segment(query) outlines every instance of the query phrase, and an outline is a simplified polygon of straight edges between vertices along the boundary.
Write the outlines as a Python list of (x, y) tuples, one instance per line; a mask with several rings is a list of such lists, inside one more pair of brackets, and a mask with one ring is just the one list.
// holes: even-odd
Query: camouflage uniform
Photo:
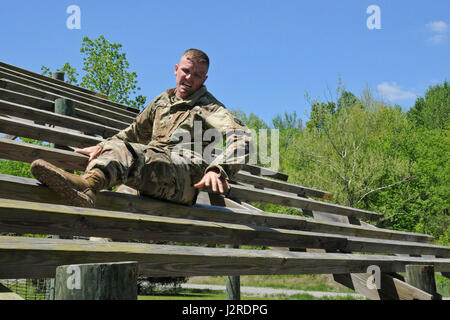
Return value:
[[(114, 136), (99, 144), (102, 148), (101, 154), (89, 163), (86, 171), (95, 168), (99, 168), (105, 173), (107, 181), (107, 188), (120, 184), (124, 184), (137, 190), (146, 195), (179, 203), (189, 204), (194, 203), (198, 192), (192, 185), (199, 182), (205, 173), (212, 169), (219, 170), (223, 178), (228, 179), (241, 168), (243, 163), (249, 162), (250, 132), (246, 126), (232, 114), (203, 86), (185, 100), (175, 96), (176, 89), (170, 89), (156, 97), (137, 117), (131, 125)], [(226, 150), (212, 161), (204, 157), (206, 149), (212, 149), (214, 143), (201, 139), (206, 129), (216, 128), (221, 136), (226, 136)], [(194, 137), (198, 137), (200, 143), (194, 143)], [(191, 137), (187, 141), (182, 137)]]

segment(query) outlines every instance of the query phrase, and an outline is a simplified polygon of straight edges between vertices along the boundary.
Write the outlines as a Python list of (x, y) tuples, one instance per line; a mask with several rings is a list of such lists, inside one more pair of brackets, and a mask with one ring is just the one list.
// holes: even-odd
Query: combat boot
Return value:
[(101, 190), (106, 184), (106, 179), (104, 173), (99, 169), (92, 169), (81, 176), (69, 173), (41, 159), (37, 159), (31, 165), (31, 172), (39, 181), (54, 191), (64, 199), (68, 205), (84, 207), (94, 207), (95, 205), (97, 192)]

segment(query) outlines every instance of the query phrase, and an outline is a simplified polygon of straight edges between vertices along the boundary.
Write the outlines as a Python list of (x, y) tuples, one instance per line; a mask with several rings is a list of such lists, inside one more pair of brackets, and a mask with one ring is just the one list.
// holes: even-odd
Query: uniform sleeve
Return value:
[(211, 170), (219, 170), (222, 178), (229, 179), (242, 168), (244, 164), (248, 163), (250, 157), (251, 135), (250, 131), (244, 123), (237, 118), (223, 106), (219, 105), (215, 105), (207, 109), (205, 120), (207, 127), (217, 129), (226, 140), (226, 146), (223, 152), (212, 161), (205, 170), (205, 173)]
[(135, 119), (132, 124), (115, 135), (98, 144), (102, 148), (107, 141), (114, 139), (119, 139), (125, 142), (133, 143), (148, 144), (151, 140), (152, 136), (154, 116), (155, 112), (156, 104), (159, 98), (159, 96), (148, 104), (144, 109)]

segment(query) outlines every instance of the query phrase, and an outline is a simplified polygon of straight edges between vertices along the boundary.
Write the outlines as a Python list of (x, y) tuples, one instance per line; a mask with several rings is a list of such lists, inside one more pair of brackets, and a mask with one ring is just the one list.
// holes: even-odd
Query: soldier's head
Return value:
[(196, 91), (201, 87), (208, 77), (207, 74), (209, 67), (209, 58), (203, 51), (196, 49), (188, 49), (183, 54), (178, 64), (175, 65), (176, 86), (177, 88), (176, 95), (181, 98), (186, 98)]

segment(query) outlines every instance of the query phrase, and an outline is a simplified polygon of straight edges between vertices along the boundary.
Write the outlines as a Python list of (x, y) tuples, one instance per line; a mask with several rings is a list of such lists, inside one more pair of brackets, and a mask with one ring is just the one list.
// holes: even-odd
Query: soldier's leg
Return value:
[(197, 191), (193, 187), (193, 183), (191, 179), (192, 175), (192, 170), (197, 169), (191, 164), (187, 163), (181, 158), (170, 154), (170, 152), (155, 148), (148, 148), (145, 153), (145, 165), (140, 170), (133, 173), (137, 177), (134, 179), (130, 179), (126, 184), (131, 187), (138, 189), (141, 194), (160, 199), (183, 204), (193, 204), (197, 195)]
[(31, 166), (31, 171), (36, 178), (63, 198), (64, 198), (67, 204), (76, 206), (89, 207), (95, 206), (96, 196), (97, 192), (104, 188), (108, 188), (127, 181), (129, 173), (133, 171), (133, 167), (143, 166), (145, 157), (137, 145), (135, 149), (129, 144), (125, 144), (120, 140), (114, 139), (106, 143), (100, 155), (90, 163), (82, 176), (75, 175), (67, 172), (41, 159), (34, 161)]
[(136, 178), (139, 178), (137, 174), (145, 164), (145, 146), (138, 144), (130, 143), (126, 143), (118, 139), (114, 139), (106, 142), (99, 156), (88, 164), (86, 171), (89, 171), (93, 169), (100, 169), (105, 174), (107, 182), (104, 188), (110, 188), (122, 184), (133, 183)]

